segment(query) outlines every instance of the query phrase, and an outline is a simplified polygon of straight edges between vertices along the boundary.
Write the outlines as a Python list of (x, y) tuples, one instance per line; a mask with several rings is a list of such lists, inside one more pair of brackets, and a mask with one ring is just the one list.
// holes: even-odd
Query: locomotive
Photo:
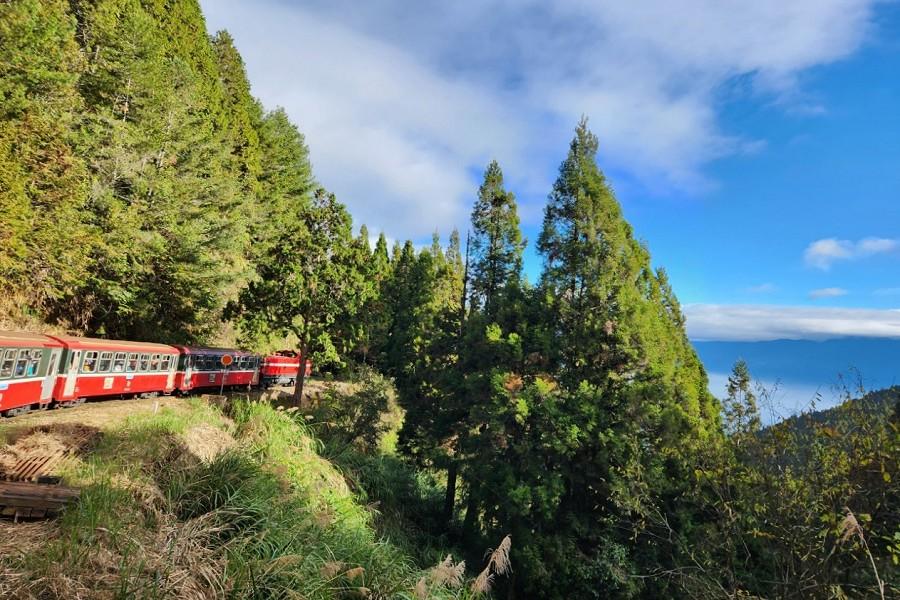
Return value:
[[(276, 384), (294, 382), (299, 373), (301, 359), (293, 352), (280, 352), (266, 357), (236, 349), (165, 345), (154, 343), (0, 331), (0, 415), (9, 416), (52, 406), (70, 407), (91, 399), (143, 396), (162, 394), (184, 394), (211, 389), (267, 387)], [(306, 376), (311, 373), (311, 362), (307, 360), (304, 365)]]

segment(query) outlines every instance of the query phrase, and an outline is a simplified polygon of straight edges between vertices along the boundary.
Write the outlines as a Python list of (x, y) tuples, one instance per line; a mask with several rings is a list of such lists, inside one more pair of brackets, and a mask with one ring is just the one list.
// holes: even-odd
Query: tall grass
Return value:
[[(417, 552), (411, 552), (410, 537), (397, 542), (384, 536), (380, 512), (368, 504), (364, 486), (386, 499), (393, 489), (398, 503), (421, 492), (401, 463), (375, 457), (372, 463), (356, 463), (354, 473), (364, 473), (365, 486), (320, 455), (325, 446), (313, 437), (304, 417), (257, 402), (236, 401), (227, 415), (196, 401), (179, 410), (139, 416), (103, 433), (99, 442), (65, 469), (66, 482), (83, 487), (82, 498), (56, 522), (42, 523), (44, 543), (22, 546), (22, 552), (0, 555), (0, 574), (10, 574), (0, 585), (3, 598), (310, 598), (468, 598), (482, 596), (471, 586), (441, 580)], [(235, 440), (210, 461), (190, 452), (190, 439), (198, 427), (213, 427)], [(444, 551), (436, 548), (425, 559)]]

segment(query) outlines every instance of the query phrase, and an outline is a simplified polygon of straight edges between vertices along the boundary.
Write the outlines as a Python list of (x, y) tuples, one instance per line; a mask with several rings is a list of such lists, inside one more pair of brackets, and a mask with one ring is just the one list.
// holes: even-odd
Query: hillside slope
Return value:
[(298, 414), (277, 410), (267, 404), (237, 400), (226, 415), (198, 399), (99, 403), (73, 411), (56, 411), (0, 424), (0, 435), (7, 444), (0, 456), (37, 447), (69, 449), (72, 453), (61, 472), (67, 484), (83, 487), (81, 501), (56, 521), (25, 523), (0, 522), (0, 597), (7, 598), (345, 598), (465, 598), (473, 594), (462, 582), (463, 570), (447, 563), (429, 571), (422, 570), (399, 546), (381, 538), (374, 525), (375, 509), (365, 506), (337, 468), (317, 453), (318, 444)]

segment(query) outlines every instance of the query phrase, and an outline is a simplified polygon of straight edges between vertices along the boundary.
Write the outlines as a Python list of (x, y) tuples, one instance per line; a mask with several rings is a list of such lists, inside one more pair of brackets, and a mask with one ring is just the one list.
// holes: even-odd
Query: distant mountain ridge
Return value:
[(759, 380), (806, 384), (814, 386), (826, 386), (836, 382), (840, 373), (855, 381), (854, 369), (858, 372), (866, 389), (881, 389), (900, 383), (900, 340), (877, 338), (841, 338), (821, 341), (801, 340), (784, 340), (749, 342), (706, 341), (693, 343), (708, 372), (723, 374), (729, 373), (735, 361), (742, 358), (747, 362), (755, 379)]
[(843, 415), (850, 411), (859, 411), (876, 419), (889, 418), (900, 410), (900, 386), (892, 386), (892, 387), (870, 392), (859, 398), (850, 399), (837, 406), (793, 416), (775, 425), (775, 427), (786, 426), (804, 430), (808, 429), (814, 424), (828, 425), (840, 429)]

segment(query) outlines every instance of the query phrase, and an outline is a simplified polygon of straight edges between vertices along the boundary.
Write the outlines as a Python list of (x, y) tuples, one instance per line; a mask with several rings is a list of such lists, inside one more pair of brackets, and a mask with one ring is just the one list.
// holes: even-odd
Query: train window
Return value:
[(149, 354), (140, 354), (140, 371), (144, 372), (148, 371), (149, 363)]
[(104, 373), (109, 372), (112, 364), (112, 360), (113, 352), (101, 352), (98, 368), (98, 372)]
[(138, 353), (129, 353), (127, 361), (127, 372), (136, 372), (138, 369)]
[(6, 349), (3, 354), (2, 362), (0, 362), (0, 378), (10, 378), (12, 375), (17, 351), (14, 349)]
[(161, 355), (161, 361), (160, 368), (163, 372), (167, 372), (170, 370), (171, 362), (171, 355)]
[(125, 371), (126, 353), (122, 352), (118, 352), (115, 356), (112, 367), (112, 372), (120, 373)]
[(160, 367), (160, 354), (152, 354), (150, 361), (150, 371), (158, 371)]
[(210, 371), (216, 370), (216, 357), (207, 355), (205, 358), (205, 370)]
[(201, 355), (195, 355), (193, 358), (193, 365), (196, 370), (203, 370), (204, 366), (204, 357)]
[(97, 362), (98, 352), (92, 351), (84, 353), (84, 358), (82, 362), (82, 369), (81, 369), (83, 373), (92, 373), (96, 371), (97, 366)]
[(16, 361), (14, 377), (24, 377), (25, 374), (30, 352), (27, 350), (20, 350)]
[(42, 356), (43, 352), (42, 350), (32, 350), (30, 353), (30, 357), (28, 365), (27, 364), (26, 375), (27, 377), (31, 377), (37, 375), (40, 361)]

